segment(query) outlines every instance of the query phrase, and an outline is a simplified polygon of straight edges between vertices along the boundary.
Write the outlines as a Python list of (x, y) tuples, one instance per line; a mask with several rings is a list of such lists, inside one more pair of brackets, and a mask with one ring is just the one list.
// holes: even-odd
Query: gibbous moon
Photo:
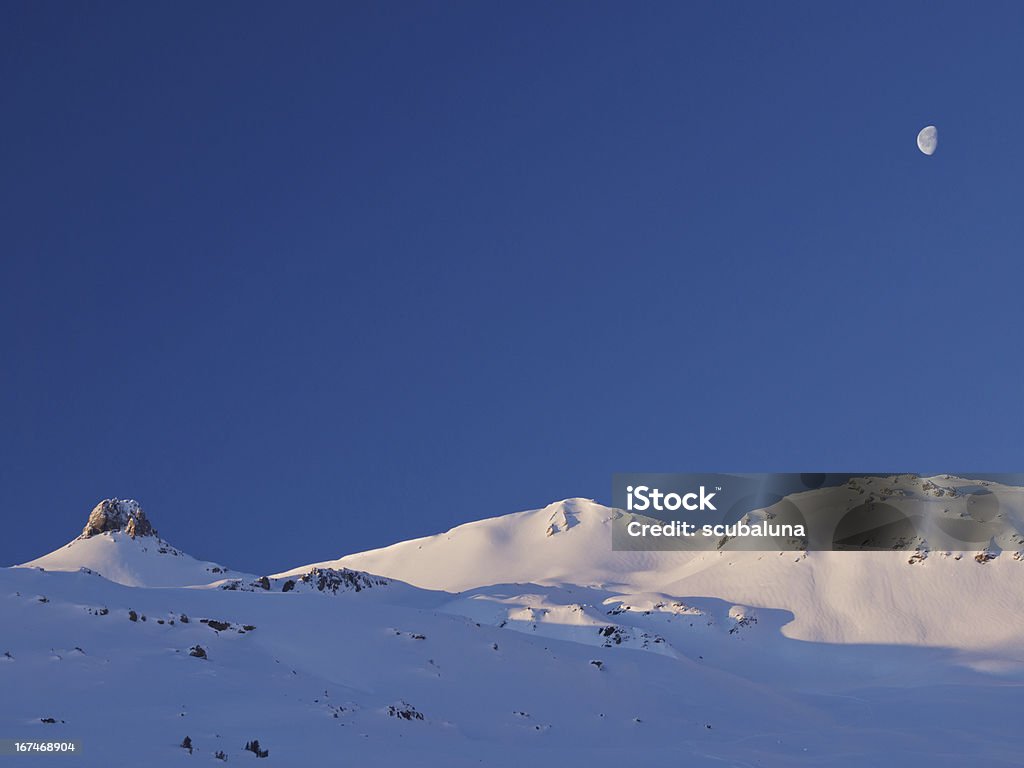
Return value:
[(921, 152), (930, 156), (936, 151), (938, 140), (936, 127), (931, 125), (922, 129), (917, 136), (917, 145)]

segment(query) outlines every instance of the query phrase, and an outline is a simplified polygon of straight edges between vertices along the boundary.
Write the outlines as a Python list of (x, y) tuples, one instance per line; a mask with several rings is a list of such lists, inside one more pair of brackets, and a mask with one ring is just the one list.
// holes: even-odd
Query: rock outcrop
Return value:
[(390, 583), (388, 579), (349, 569), (315, 568), (299, 578), (300, 583), (308, 585), (320, 592), (329, 592), (336, 594), (340, 591), (353, 591), (357, 592), (376, 586), (384, 586)]
[(101, 501), (92, 511), (80, 538), (86, 538), (110, 531), (123, 531), (133, 538), (137, 536), (156, 536), (156, 531), (150, 523), (138, 502), (134, 500), (108, 499)]

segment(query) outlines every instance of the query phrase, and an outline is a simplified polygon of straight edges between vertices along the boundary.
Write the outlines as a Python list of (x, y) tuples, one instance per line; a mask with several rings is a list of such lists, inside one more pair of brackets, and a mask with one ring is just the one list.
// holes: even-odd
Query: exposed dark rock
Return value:
[(263, 576), (258, 579), (258, 584), (262, 589), (266, 590), (270, 590), (270, 582), (268, 576)]
[(406, 720), (424, 720), (424, 715), (418, 711), (411, 705), (403, 701), (395, 705), (390, 705), (386, 713), (390, 716)]
[(192, 754), (193, 750), (192, 740), (189, 736), (185, 736), (183, 740), (180, 745), (182, 749), (187, 749), (190, 754)]
[(645, 633), (641, 633), (635, 637), (625, 628), (617, 625), (608, 625), (597, 629), (599, 635), (605, 639), (602, 645), (607, 648), (619, 645), (626, 641), (641, 640), (644, 648), (648, 647), (649, 642), (653, 639), (654, 642), (664, 642), (657, 636), (652, 636)]
[(318, 591), (336, 593), (340, 590), (360, 592), (364, 589), (389, 584), (388, 579), (349, 569), (314, 568), (300, 578), (301, 582), (310, 585)]
[(138, 614), (133, 610), (129, 610), (129, 614), (128, 616), (130, 621), (135, 622), (139, 621), (138, 620)]
[(258, 740), (254, 740), (246, 743), (244, 750), (252, 752), (259, 758), (266, 758), (269, 754), (269, 750), (260, 749), (262, 748)]
[(729, 634), (735, 634), (739, 632), (741, 628), (745, 628), (757, 623), (757, 616), (750, 614), (742, 614), (735, 617), (735, 625), (729, 629)]
[(295, 587), (295, 580), (288, 579), (282, 586), (282, 592), (287, 592), (292, 591)]
[(190, 656), (202, 659), (209, 659), (205, 650), (202, 646), (197, 644), (191, 647), (189, 653)]
[(86, 538), (106, 532), (115, 531), (123, 531), (133, 538), (140, 536), (156, 536), (156, 531), (150, 523), (138, 502), (131, 500), (106, 499), (98, 504), (91, 512), (87, 523), (80, 538)]
[(986, 548), (974, 555), (975, 561), (980, 564), (985, 564), (997, 558), (1002, 551), (1002, 549), (999, 545), (994, 537), (993, 537)]

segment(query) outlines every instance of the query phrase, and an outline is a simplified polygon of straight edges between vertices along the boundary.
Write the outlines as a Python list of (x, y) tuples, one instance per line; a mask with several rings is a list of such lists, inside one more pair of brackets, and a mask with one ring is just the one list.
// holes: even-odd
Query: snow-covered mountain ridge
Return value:
[(90, 514), (82, 534), (56, 550), (22, 565), (52, 571), (76, 571), (82, 568), (95, 572), (112, 581), (130, 586), (151, 587), (180, 587), (208, 584), (216, 580), (234, 577), (243, 579), (247, 576), (216, 563), (196, 560), (159, 537), (139, 503), (134, 500), (107, 499), (97, 504)]
[(1018, 765), (1020, 745), (1001, 723), (1021, 700), (1024, 663), (1024, 565), (1016, 551), (776, 552), (612, 552), (609, 525), (620, 512), (580, 498), (534, 510), (484, 519), (436, 535), (260, 577), (194, 559), (159, 538), (139, 504), (107, 500), (78, 539), (21, 567), (0, 569), (0, 684), (17, 695), (0, 697), (0, 738), (78, 738), (82, 756), (33, 757), (44, 764), (121, 765), (261, 760), (244, 746), (258, 738), (268, 766), (317, 764), (487, 766), (723, 765), (893, 765), (924, 757), (930, 766), (983, 760), (990, 765)]
[[(506, 584), (573, 585), (590, 587), (617, 595), (658, 594), (668, 597), (707, 597), (754, 607), (787, 610), (794, 618), (781, 629), (785, 636), (810, 642), (910, 644), (971, 650), (1004, 649), (1024, 662), (1019, 638), (1024, 636), (1024, 591), (1017, 586), (1024, 577), (1024, 559), (1020, 551), (979, 551), (779, 552), (720, 551), (710, 552), (647, 551), (619, 552), (610, 550), (612, 518), (622, 513), (585, 499), (570, 499), (536, 510), (465, 524), (444, 533), (315, 564), (319, 567), (346, 567), (384, 575), (428, 589), (459, 592)], [(834, 493), (831, 488), (802, 495)], [(283, 574), (302, 572), (307, 566)]]

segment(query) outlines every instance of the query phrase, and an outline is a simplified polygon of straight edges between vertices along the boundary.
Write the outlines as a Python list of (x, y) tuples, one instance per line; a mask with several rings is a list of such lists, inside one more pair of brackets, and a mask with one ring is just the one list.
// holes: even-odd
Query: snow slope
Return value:
[[(83, 748), (75, 755), (30, 757), (42, 765), (219, 765), (218, 752), (231, 764), (400, 766), (708, 766), (1019, 765), (1021, 741), (1009, 719), (1024, 700), (1020, 582), (1024, 565), (1010, 550), (989, 559), (930, 552), (765, 553), (611, 552), (608, 522), (615, 511), (575, 498), (537, 510), (483, 520), (434, 536), (266, 577), (217, 573), (186, 555), (162, 553), (158, 537), (94, 526), (94, 533), (24, 567), (0, 569), (0, 739), (79, 739)], [(264, 761), (242, 748), (255, 738), (269, 753)]]
[(230, 569), (216, 563), (198, 560), (179, 550), (160, 538), (151, 536), (133, 538), (124, 532), (111, 531), (84, 538), (75, 539), (57, 550), (24, 564), (23, 567), (39, 568), (49, 571), (77, 571), (84, 568), (97, 573), (112, 581), (128, 586), (149, 587), (181, 587), (195, 585), (204, 585), (227, 578), (246, 578), (251, 576)]
[[(1006, 551), (980, 564), (971, 553), (925, 551), (923, 559), (905, 551), (857, 552), (615, 552), (610, 549), (612, 517), (621, 513), (585, 499), (569, 499), (544, 508), (466, 524), (445, 533), (321, 563), (325, 567), (347, 567), (392, 577), (425, 588), (459, 592), (502, 584), (583, 585), (622, 595), (645, 593), (682, 597), (711, 597), (751, 606), (787, 610), (794, 618), (782, 629), (784, 636), (805, 641), (837, 643), (884, 643), (956, 648), (985, 655), (995, 653), (1024, 663), (1024, 591), (1018, 587), (1024, 576), (1024, 562), (1019, 551)], [(812, 491), (803, 496), (833, 492)]]
[(22, 566), (53, 571), (76, 571), (84, 569), (98, 573), (112, 581), (129, 586), (176, 587), (207, 584), (229, 578), (246, 579), (252, 576), (233, 571), (216, 563), (196, 560), (160, 538), (136, 500), (107, 499), (97, 504), (90, 514), (82, 534), (57, 550), (26, 563)]

